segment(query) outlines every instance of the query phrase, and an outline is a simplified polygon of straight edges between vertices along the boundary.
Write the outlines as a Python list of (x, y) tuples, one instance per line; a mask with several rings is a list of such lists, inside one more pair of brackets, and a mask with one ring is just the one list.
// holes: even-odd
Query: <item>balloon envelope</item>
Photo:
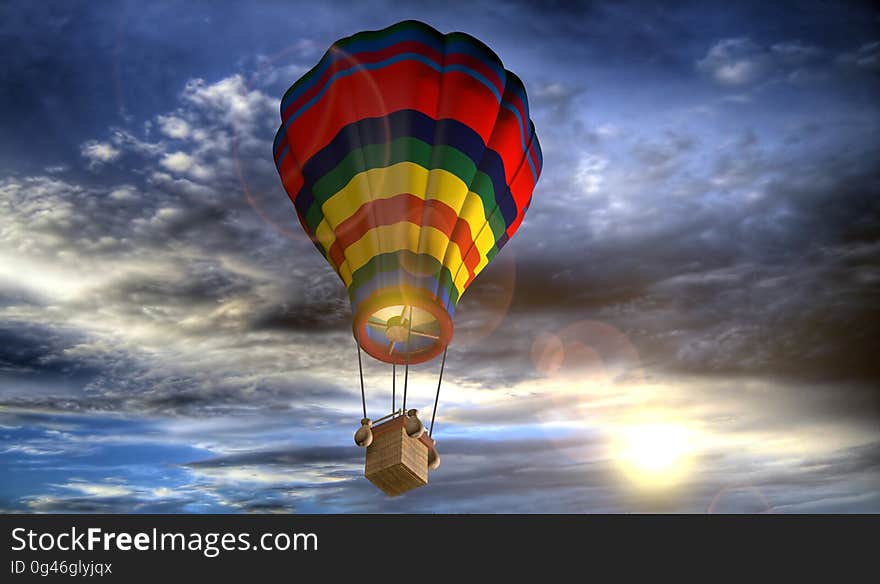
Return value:
[(347, 287), (352, 307), (354, 337), (365, 351), (384, 362), (417, 363), (436, 357), (452, 339), (454, 309), (465, 290), (517, 230), (527, 209), (543, 163), (523, 84), (484, 43), (463, 33), (442, 34), (422, 22), (404, 21), (382, 30), (362, 32), (335, 42), (320, 61), (287, 91), (281, 103), (281, 125), (274, 141), (274, 157), (281, 179), (304, 228)]

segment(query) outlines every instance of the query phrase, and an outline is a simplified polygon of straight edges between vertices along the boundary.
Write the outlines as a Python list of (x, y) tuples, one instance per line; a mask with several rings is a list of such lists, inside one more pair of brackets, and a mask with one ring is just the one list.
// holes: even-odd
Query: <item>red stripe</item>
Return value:
[(532, 179), (531, 172), (528, 161), (523, 160), (520, 170), (514, 178), (510, 188), (515, 200), (517, 210), (517, 217), (507, 229), (508, 236), (512, 236), (517, 229), (523, 217), (525, 208), (531, 199), (532, 194), (535, 184)]
[[(506, 102), (517, 110), (525, 126), (526, 132), (528, 132), (528, 128), (529, 118), (526, 111), (526, 108), (518, 93), (511, 91), (505, 91), (504, 96), (504, 101)], [(529, 140), (526, 137), (526, 142)]]
[[(442, 54), (420, 43), (413, 41), (408, 41), (391, 46), (379, 51), (350, 54), (345, 54), (332, 63), (325, 71), (317, 82), (312, 85), (309, 89), (289, 104), (281, 114), (282, 119), (286, 119), (297, 111), (306, 103), (323, 90), (332, 76), (338, 73), (358, 66), (378, 62), (404, 52), (414, 52), (422, 54), (436, 62), (442, 62)], [(340, 50), (334, 46), (331, 50)]]
[[(415, 195), (404, 193), (390, 198), (372, 200), (361, 206), (354, 214), (337, 226), (334, 231), (336, 238), (328, 253), (335, 265), (340, 266), (345, 259), (344, 253), (347, 248), (358, 240), (371, 229), (376, 227), (395, 224), (402, 221), (406, 221), (422, 227), (432, 227), (441, 231), (463, 251), (473, 246), (473, 238), (467, 221), (460, 220), (458, 213), (448, 205), (436, 199), (426, 201)], [(479, 261), (479, 254), (464, 262), (471, 276)]]
[[(302, 170), (296, 162), (295, 157), (289, 153), (278, 167), (277, 166), (281, 179), (292, 199), (301, 187), (303, 181)], [(292, 190), (294, 186), (297, 190)]]
[[(435, 119), (452, 118), (466, 124), (479, 134), (504, 160), (506, 180), (511, 186), (519, 210), (528, 199), (534, 186), (530, 173), (526, 173), (529, 179), (510, 182), (522, 162), (524, 153), (522, 149), (518, 119), (509, 110), (499, 107), (493, 95), (485, 86), (466, 74), (451, 72), (442, 75), (418, 61), (404, 61), (376, 71), (362, 71), (336, 81), (322, 99), (290, 124), (287, 135), (290, 151), (287, 156), (297, 160), (306, 161), (329, 143), (344, 126), (366, 117), (381, 117), (402, 109), (415, 109)], [(303, 179), (293, 174), (284, 184), (288, 192), (296, 193)], [(284, 164), (291, 164), (285, 159)]]
[[(467, 256), (465, 259), (465, 265), (467, 265), (475, 259), (479, 262), (479, 251), (475, 246), (467, 252)], [(465, 291), (470, 285), (476, 276), (473, 270), (469, 270), (469, 276), (464, 285)]]
[(519, 125), (515, 115), (509, 109), (501, 108), (495, 128), (488, 147), (494, 150), (503, 158), (506, 182), (510, 186), (523, 158), (524, 152), (521, 141)]
[(442, 54), (431, 47), (416, 41), (406, 41), (398, 43), (377, 51), (366, 51), (345, 55), (334, 62), (309, 89), (288, 105), (282, 113), (282, 118), (285, 119), (290, 116), (322, 90), (332, 76), (339, 72), (361, 65), (377, 63), (403, 53), (415, 53), (425, 56), (441, 66), (453, 64), (463, 65), (475, 70), (491, 81), (500, 94), (504, 91), (504, 87), (494, 70), (488, 67), (481, 61), (467, 54), (459, 53)]
[(445, 67), (452, 65), (463, 65), (478, 72), (494, 85), (499, 94), (503, 94), (505, 87), (503, 80), (498, 77), (496, 71), (486, 65), (480, 60), (470, 55), (463, 53), (449, 53), (445, 55), (445, 59), (442, 64)]
[[(321, 99), (288, 125), (287, 136), (291, 151), (299, 161), (305, 161), (330, 142), (335, 135), (346, 125), (366, 117), (383, 117), (392, 112), (404, 109), (417, 110), (435, 119), (451, 118), (461, 121), (480, 135), (485, 143), (489, 139), (499, 106), (490, 90), (468, 75), (453, 71), (442, 75), (418, 61), (403, 61), (375, 71), (362, 71), (335, 81)], [(441, 103), (441, 85), (443, 89)]]

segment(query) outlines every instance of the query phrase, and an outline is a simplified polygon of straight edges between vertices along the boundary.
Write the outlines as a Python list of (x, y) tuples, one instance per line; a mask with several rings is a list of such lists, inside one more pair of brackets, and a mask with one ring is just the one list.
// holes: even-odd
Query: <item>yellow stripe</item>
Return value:
[[(494, 233), (484, 218), (484, 224), (479, 230), (471, 232), (475, 239), (474, 246), (478, 255), (478, 262), (473, 271), (475, 278), (488, 264), (487, 254), (495, 244)], [(443, 262), (453, 276), (455, 281), (459, 282), (464, 274), (465, 279), (470, 276), (463, 261), (467, 256), (474, 253), (472, 249), (465, 250), (461, 261), (456, 261), (448, 256)], [(475, 212), (482, 213), (482, 200), (478, 201), (480, 205), (472, 205), (470, 198), (461, 210), (460, 217), (467, 219), (469, 224), (473, 224), (471, 218)]]
[(335, 266), (333, 260), (329, 254), (330, 247), (335, 239), (335, 234), (326, 222), (322, 221), (315, 230), (315, 236), (324, 248), (327, 261), (338, 271), (340, 266)]
[[(370, 200), (385, 199), (404, 193), (409, 193), (424, 200), (439, 200), (460, 213), (460, 217), (468, 223), (472, 235), (479, 233), (487, 221), (481, 197), (468, 189), (468, 185), (457, 176), (443, 169), (428, 170), (414, 162), (402, 162), (385, 168), (370, 169), (356, 175), (339, 191), (322, 204), (322, 210), (324, 217), (316, 230), (316, 236), (328, 253), (335, 240), (334, 229)], [(495, 242), (491, 229), (485, 229), (478, 239), (477, 246), (480, 253), (480, 265), (486, 265), (486, 254)], [(378, 247), (372, 255), (394, 251), (380, 237)], [(344, 281), (356, 269), (344, 265), (337, 268)], [(444, 257), (437, 257), (438, 261), (443, 262)]]
[[(450, 264), (458, 266), (462, 263), (461, 251), (456, 243), (451, 241), (442, 231), (430, 226), (420, 226), (406, 221), (402, 221), (395, 224), (376, 227), (370, 230), (346, 249), (346, 261), (339, 272), (346, 286), (352, 283), (352, 273), (362, 267), (376, 255), (374, 243), (376, 239), (383, 242), (383, 253), (405, 250), (430, 255), (442, 263), (445, 255)], [(454, 281), (460, 295), (469, 276), (466, 270), (460, 270)]]
[[(482, 270), (488, 263), (487, 254), (495, 244), (495, 239), (493, 231), (487, 224), (483, 207), (482, 200), (480, 197), (475, 195), (474, 197), (468, 197), (460, 212), (460, 217), (464, 219), (469, 224), (471, 231), (471, 236), (475, 238), (474, 244), (479, 254), (479, 259), (478, 263), (475, 267), (475, 274)], [(457, 266), (446, 265), (450, 269)], [(475, 224), (479, 227), (474, 228)]]

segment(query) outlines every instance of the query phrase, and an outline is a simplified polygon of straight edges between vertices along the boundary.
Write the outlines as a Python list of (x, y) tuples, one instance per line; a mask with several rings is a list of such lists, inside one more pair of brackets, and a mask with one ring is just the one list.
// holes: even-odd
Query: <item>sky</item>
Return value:
[[(880, 143), (880, 14), (867, 3), (839, 2), (441, 2), (286, 2), (4, 2), (0, 8), (0, 436), (0, 510), (7, 512), (578, 513), (880, 513)], [(465, 31), (486, 42), (524, 82), (544, 156), (544, 171), (521, 229), (464, 296), (457, 311), (434, 432), (442, 461), (427, 486), (391, 500), (363, 479), (363, 452), (351, 440), (362, 415), (349, 305), (342, 283), (303, 233), (273, 165), (272, 146), (282, 94), (339, 38), (409, 18), (422, 20), (444, 32)], [(366, 403), (373, 419), (391, 410), (389, 366), (370, 359), (365, 362)], [(408, 399), (425, 413), (432, 406), (439, 363), (411, 367)]]

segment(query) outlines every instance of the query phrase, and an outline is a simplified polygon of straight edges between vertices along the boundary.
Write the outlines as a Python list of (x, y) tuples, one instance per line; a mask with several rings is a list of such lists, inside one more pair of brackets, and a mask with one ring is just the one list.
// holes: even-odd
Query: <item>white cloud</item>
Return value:
[(208, 85), (204, 80), (199, 78), (188, 81), (185, 87), (183, 97), (186, 102), (196, 106), (204, 113), (218, 117), (240, 131), (251, 129), (261, 121), (271, 120), (273, 124), (277, 122), (277, 102), (258, 90), (248, 87), (243, 77), (237, 74)]
[(555, 82), (543, 86), (539, 86), (535, 92), (536, 98), (541, 98), (545, 97), (553, 99), (564, 98), (572, 94), (572, 89), (561, 83)]
[(106, 163), (114, 161), (121, 155), (121, 151), (109, 143), (90, 140), (82, 145), (80, 151), (82, 156), (89, 160), (89, 168), (97, 168)]
[(797, 41), (791, 42), (783, 42), (774, 44), (770, 48), (771, 52), (788, 62), (795, 63), (802, 63), (816, 58), (822, 55), (823, 51), (820, 48)]
[(58, 486), (67, 490), (71, 490), (88, 497), (96, 497), (100, 498), (113, 497), (122, 497), (131, 495), (133, 491), (128, 486), (117, 484), (77, 482), (72, 482), (56, 486)]
[(753, 80), (757, 77), (760, 68), (757, 63), (745, 59), (719, 65), (715, 72), (716, 80), (722, 83), (734, 85), (739, 85), (747, 83)]
[(302, 63), (294, 63), (283, 65), (275, 66), (270, 63), (266, 57), (259, 60), (262, 66), (253, 79), (258, 82), (262, 86), (270, 86), (277, 83), (286, 86), (292, 85), (298, 79), (310, 69), (313, 63), (306, 64)]
[(56, 444), (51, 447), (40, 446), (27, 444), (16, 444), (0, 450), (0, 453), (9, 454), (21, 453), (30, 456), (56, 456), (64, 454), (67, 454), (67, 451)]
[(112, 199), (119, 201), (131, 201), (136, 200), (137, 196), (136, 191), (133, 187), (126, 186), (122, 186), (111, 191), (109, 195)]
[(152, 143), (142, 140), (126, 130), (118, 128), (113, 128), (112, 139), (113, 143), (122, 150), (135, 153), (144, 156), (157, 156), (165, 151), (165, 146), (162, 142), (156, 143)]
[(177, 151), (171, 154), (166, 154), (160, 161), (161, 166), (174, 172), (180, 173), (184, 173), (192, 168), (195, 162), (192, 156), (184, 152)]
[(160, 114), (157, 118), (159, 126), (161, 132), (167, 136), (176, 139), (185, 139), (190, 135), (191, 129), (187, 121), (176, 116), (172, 115), (165, 116)]
[(711, 47), (704, 58), (697, 62), (698, 68), (712, 76), (715, 81), (723, 85), (734, 86), (746, 85), (755, 81), (766, 71), (765, 52), (748, 38), (732, 38), (721, 40)]
[(607, 159), (594, 155), (586, 155), (579, 162), (577, 171), (575, 177), (577, 184), (581, 186), (584, 192), (588, 194), (594, 194), (598, 193), (602, 186), (604, 181), (604, 171), (608, 163)]
[[(255, 465), (249, 466), (235, 466), (223, 468), (208, 468), (191, 467), (190, 471), (195, 475), (220, 484), (270, 484), (288, 485), (300, 483), (317, 485), (338, 482), (347, 478), (333, 475), (337, 468), (329, 468), (325, 465), (303, 465), (297, 469), (285, 468), (277, 468)], [(349, 470), (355, 471), (360, 470), (360, 465), (350, 466)]]
[(186, 178), (174, 178), (170, 174), (163, 172), (154, 172), (149, 177), (149, 181), (156, 186), (166, 189), (172, 192), (196, 198), (207, 199), (216, 195), (215, 190), (209, 187)]
[(821, 72), (824, 62), (824, 53), (820, 48), (797, 41), (778, 42), (770, 46), (759, 45), (746, 37), (722, 39), (710, 47), (706, 55), (696, 63), (697, 69), (710, 76), (717, 84), (732, 88), (742, 88), (769, 79), (775, 79), (795, 83), (800, 83), (811, 80), (820, 80), (826, 78)]
[[(261, 171), (272, 170), (271, 158), (263, 160), (271, 149), (273, 130), (278, 124), (277, 101), (259, 90), (249, 87), (242, 75), (233, 75), (212, 83), (199, 78), (189, 80), (182, 91), (180, 106), (145, 122), (143, 136), (139, 136), (124, 128), (111, 128), (111, 138), (107, 141), (91, 140), (82, 146), (83, 155), (92, 161), (90, 167), (94, 168), (128, 153), (142, 157), (141, 166), (147, 169), (146, 175), (153, 178), (168, 177), (157, 181), (166, 183), (175, 175), (175, 181), (186, 180), (190, 189), (206, 190), (222, 181), (237, 178), (236, 155), (255, 159), (249, 167)], [(148, 141), (153, 128), (159, 128), (158, 141)], [(115, 201), (125, 194), (121, 191), (112, 196)]]
[(603, 138), (616, 138), (620, 136), (622, 132), (620, 127), (610, 123), (606, 123), (601, 125), (596, 128), (596, 134)]

